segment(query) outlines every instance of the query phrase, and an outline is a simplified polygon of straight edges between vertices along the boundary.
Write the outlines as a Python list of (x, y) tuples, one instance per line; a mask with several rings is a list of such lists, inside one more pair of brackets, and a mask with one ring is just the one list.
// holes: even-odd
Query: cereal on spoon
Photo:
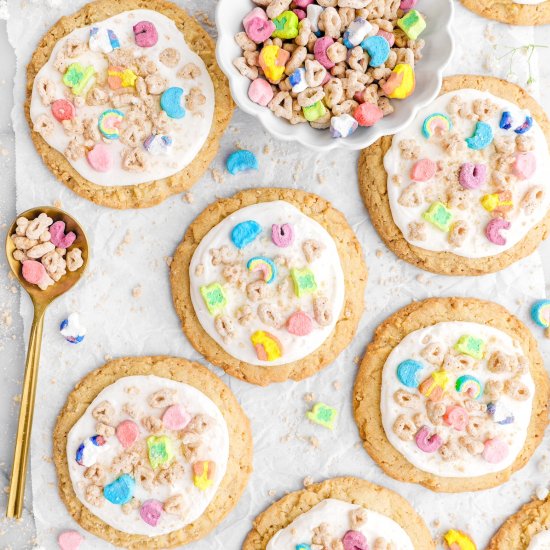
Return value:
[(286, 119), (292, 124), (308, 123), (316, 129), (329, 129), (333, 138), (349, 137), (360, 126), (369, 127), (394, 111), (391, 99), (404, 99), (413, 93), (415, 86), (414, 62), (421, 60), (424, 41), (419, 37), (427, 25), (423, 17), (415, 8), (416, 0), (252, 0), (257, 6), (243, 18), (244, 31), (236, 34), (235, 40), (242, 50), (242, 56), (235, 59), (234, 64), (241, 74), (251, 80), (248, 95), (253, 102), (271, 109), (276, 116)]
[(63, 277), (67, 271), (76, 271), (83, 265), (82, 250), (72, 246), (77, 237), (73, 231), (65, 233), (65, 221), (55, 221), (44, 212), (35, 218), (30, 220), (23, 216), (16, 219), (16, 229), (11, 238), (16, 248), (13, 254), (14, 259), (22, 264), (22, 276), (28, 283), (38, 286), (41, 290), (45, 290)]

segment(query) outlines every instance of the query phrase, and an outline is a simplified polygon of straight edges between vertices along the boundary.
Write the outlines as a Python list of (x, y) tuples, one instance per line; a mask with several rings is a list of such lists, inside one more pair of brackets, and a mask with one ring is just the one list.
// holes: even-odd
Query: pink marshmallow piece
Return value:
[(294, 335), (299, 336), (305, 336), (309, 334), (313, 329), (313, 324), (311, 318), (305, 312), (301, 311), (296, 311), (291, 315), (287, 321), (287, 328), (288, 332)]
[(51, 237), (51, 242), (58, 248), (66, 249), (70, 247), (74, 242), (76, 238), (76, 234), (72, 231), (66, 234), (65, 233), (65, 222), (61, 221), (56, 221), (49, 229)]
[(78, 550), (84, 538), (79, 532), (71, 530), (72, 531), (66, 531), (62, 533), (58, 536), (58, 545), (61, 550)]
[(419, 182), (424, 182), (430, 180), (435, 174), (436, 170), (436, 166), (435, 162), (430, 159), (425, 158), (417, 161), (413, 166), (411, 170), (410, 176), (412, 180)]
[(306, 12), (304, 10), (300, 9), (293, 9), (292, 11), (296, 14), (299, 20), (300, 21), (306, 18), (307, 16)]
[(158, 35), (157, 30), (155, 26), (152, 22), (146, 21), (142, 21), (134, 25), (133, 29), (135, 37), (136, 44), (141, 47), (151, 47), (155, 45), (158, 41)]
[(143, 521), (148, 524), (154, 527), (157, 525), (163, 511), (163, 504), (159, 501), (154, 499), (150, 499), (143, 503), (140, 509), (140, 515)]
[(99, 172), (107, 172), (111, 170), (113, 165), (113, 158), (109, 146), (104, 143), (100, 142), (95, 144), (94, 148), (87, 153), (87, 158), (88, 162), (93, 169)]
[(175, 404), (167, 408), (162, 417), (162, 421), (165, 428), (169, 430), (180, 430), (184, 429), (191, 420), (191, 415), (185, 411), (183, 407), (179, 404)]
[(428, 453), (432, 453), (438, 450), (441, 446), (443, 442), (441, 437), (437, 434), (431, 434), (430, 430), (427, 426), (423, 426), (415, 435), (415, 441), (419, 449), (424, 452)]
[(499, 463), (507, 457), (509, 451), (508, 446), (505, 442), (499, 439), (495, 438), (486, 440), (484, 444), (484, 449), (482, 453), (483, 458), (488, 462), (492, 464)]
[(260, 7), (256, 7), (247, 14), (243, 19), (242, 23), (245, 30), (247, 26), (250, 21), (255, 18), (259, 18), (264, 20), (268, 20), (268, 18), (266, 12)]
[(381, 36), (386, 39), (386, 40), (389, 44), (392, 48), (395, 42), (395, 35), (391, 32), (385, 31), (380, 29), (377, 33), (378, 36)]
[(368, 127), (372, 126), (378, 122), (379, 120), (383, 118), (383, 113), (381, 109), (376, 105), (371, 103), (366, 102), (361, 104), (357, 107), (353, 113), (353, 117), (356, 119), (360, 126), (364, 127)]
[(35, 260), (24, 260), (22, 266), (22, 276), (28, 283), (37, 285), (41, 282), (46, 275), (46, 270), (42, 263)]
[(248, 96), (253, 102), (258, 104), (262, 106), (267, 106), (269, 102), (273, 99), (274, 94), (273, 90), (270, 85), (265, 79), (261, 78), (256, 78), (250, 85), (248, 91)]
[(364, 534), (358, 531), (350, 530), (347, 531), (342, 539), (342, 543), (345, 550), (369, 550), (369, 546), (366, 538)]
[(511, 227), (511, 223), (509, 221), (502, 218), (494, 218), (490, 220), (486, 227), (485, 232), (487, 239), (494, 244), (501, 246), (506, 245), (506, 239), (501, 233), (502, 230), (507, 230)]
[(273, 33), (276, 29), (275, 24), (271, 20), (267, 20), (256, 17), (250, 20), (245, 27), (245, 31), (248, 37), (253, 41), (258, 44), (263, 42), (270, 38)]
[(126, 449), (132, 446), (139, 437), (139, 428), (136, 423), (131, 420), (124, 420), (117, 425), (116, 432), (116, 436), (122, 446)]
[(533, 176), (536, 170), (536, 158), (534, 154), (530, 152), (523, 152), (521, 153), (517, 153), (515, 157), (515, 161), (512, 169), (515, 176), (522, 180), (526, 180)]
[(314, 3), (314, 0), (295, 0), (294, 3), (297, 7), (302, 9), (306, 9), (308, 5)]
[(330, 69), (335, 66), (335, 63), (331, 61), (327, 54), (328, 48), (335, 42), (330, 36), (325, 36), (316, 40), (314, 46), (314, 55), (316, 60), (327, 69)]
[(459, 176), (459, 184), (466, 189), (477, 189), (486, 183), (487, 175), (487, 166), (484, 164), (463, 163), (460, 169)]
[(401, 0), (400, 7), (401, 10), (407, 11), (413, 9), (417, 3), (418, 0)]

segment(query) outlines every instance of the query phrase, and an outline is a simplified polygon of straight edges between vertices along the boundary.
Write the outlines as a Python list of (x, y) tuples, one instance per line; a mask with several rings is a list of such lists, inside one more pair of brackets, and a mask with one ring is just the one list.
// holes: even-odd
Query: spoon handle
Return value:
[(21, 519), (23, 506), (29, 448), (33, 417), (42, 337), (44, 321), (45, 307), (35, 303), (33, 322), (30, 333), (24, 380), (22, 391), (20, 410), (10, 485), (6, 515), (9, 518)]

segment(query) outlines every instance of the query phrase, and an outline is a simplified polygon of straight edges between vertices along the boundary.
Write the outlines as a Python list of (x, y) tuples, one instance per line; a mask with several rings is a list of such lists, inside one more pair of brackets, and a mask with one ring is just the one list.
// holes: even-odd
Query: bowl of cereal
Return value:
[(298, 142), (313, 149), (324, 150), (339, 148), (354, 150), (365, 148), (384, 135), (394, 134), (408, 125), (418, 111), (437, 96), (441, 86), (443, 71), (453, 52), (453, 42), (450, 29), (453, 12), (453, 0), (269, 0), (219, 0), (216, 15), (218, 34), (216, 54), (220, 66), (229, 79), (233, 99), (242, 110), (257, 117), (266, 129), (281, 140)]

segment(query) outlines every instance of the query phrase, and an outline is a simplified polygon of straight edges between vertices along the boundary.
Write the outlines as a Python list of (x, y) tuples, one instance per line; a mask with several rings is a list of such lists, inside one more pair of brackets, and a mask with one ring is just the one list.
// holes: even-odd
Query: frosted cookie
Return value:
[(359, 164), (359, 181), (362, 194), (374, 225), (390, 249), (403, 259), (426, 270), (449, 275), (477, 275), (497, 271), (532, 253), (550, 232), (550, 189), (545, 176), (550, 167), (549, 153), (550, 125), (540, 106), (518, 86), (492, 77), (455, 76), (445, 79), (440, 97), (417, 115), (409, 127), (392, 137), (385, 137), (361, 153)]
[(171, 280), (174, 303), (185, 333), (194, 347), (210, 361), (238, 378), (262, 385), (289, 379), (299, 380), (311, 375), (331, 363), (352, 339), (363, 310), (363, 297), (367, 274), (360, 245), (343, 215), (318, 196), (296, 190), (267, 188), (248, 190), (212, 204), (191, 224), (175, 254), (171, 267)]
[(486, 489), (507, 481), (511, 474), (525, 465), (542, 439), (547, 422), (548, 380), (535, 339), (520, 321), (499, 305), (474, 299), (450, 298), (434, 298), (407, 306), (390, 317), (377, 328), (373, 342), (367, 348), (354, 387), (354, 414), (366, 450), (387, 474), (399, 480), (418, 483), (435, 491), (456, 492)]
[(483, 17), (514, 25), (544, 25), (550, 23), (550, 1), (546, 0), (461, 0), (464, 6), (474, 12)]
[(547, 550), (550, 546), (550, 501), (548, 497), (545, 501), (535, 500), (525, 505), (515, 514), (508, 518), (493, 537), (486, 550)]
[(160, 0), (151, 0), (145, 9), (139, 0), (99, 0), (86, 5), (73, 15), (63, 18), (47, 32), (34, 54), (27, 70), (27, 90), (26, 113), (34, 143), (46, 164), (60, 181), (82, 196), (99, 204), (115, 208), (135, 208), (153, 206), (170, 195), (190, 188), (202, 175), (217, 152), (220, 138), (232, 115), (233, 107), (226, 78), (216, 63), (213, 41), (196, 20), (174, 4)]
[(303, 490), (288, 494), (273, 504), (256, 518), (243, 546), (243, 550), (313, 550), (317, 548), (391, 550), (435, 549), (435, 544), (425, 523), (405, 499), (394, 492), (361, 479), (352, 477), (332, 478), (320, 483), (308, 486)]
[(83, 528), (117, 546), (128, 548), (165, 548), (183, 545), (204, 537), (217, 525), (236, 504), (246, 485), (252, 468), (252, 439), (248, 420), (233, 394), (220, 380), (201, 365), (173, 357), (135, 357), (112, 361), (85, 377), (70, 395), (58, 418), (54, 434), (54, 459), (58, 475), (60, 495), (70, 513)]

